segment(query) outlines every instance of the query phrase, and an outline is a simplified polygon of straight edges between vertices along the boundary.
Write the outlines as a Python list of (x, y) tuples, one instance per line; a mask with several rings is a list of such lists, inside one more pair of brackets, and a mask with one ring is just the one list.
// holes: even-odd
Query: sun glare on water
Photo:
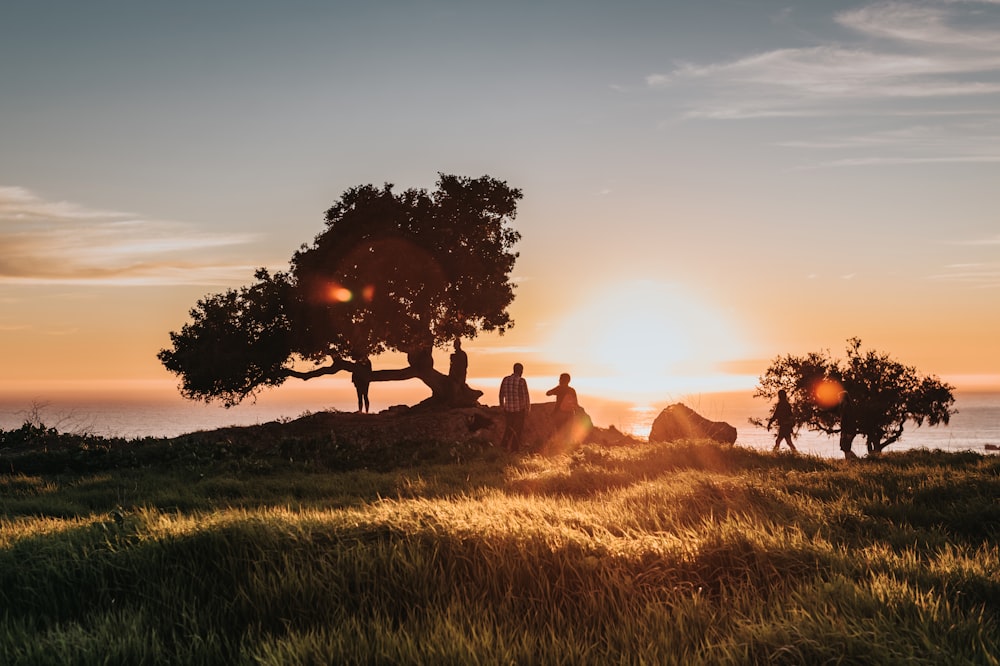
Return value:
[(698, 301), (675, 286), (651, 281), (628, 281), (592, 292), (588, 299), (556, 325), (546, 347), (547, 358), (566, 364), (579, 386), (601, 392), (604, 396), (636, 400), (677, 392), (728, 390), (732, 379), (718, 370), (719, 363), (740, 358), (745, 352), (746, 346), (739, 333), (722, 313), (709, 304)]

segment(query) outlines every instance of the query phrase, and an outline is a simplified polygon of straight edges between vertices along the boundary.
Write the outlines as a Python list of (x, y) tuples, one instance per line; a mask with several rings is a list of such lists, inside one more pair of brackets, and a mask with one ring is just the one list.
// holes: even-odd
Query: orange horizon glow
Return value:
[[(680, 400), (693, 395), (731, 393), (753, 394), (758, 376), (719, 374), (715, 375), (663, 377), (647, 390), (638, 390), (619, 377), (606, 377), (574, 374), (571, 384), (583, 395), (628, 404), (634, 410), (653, 409), (652, 405), (662, 402)], [(86, 398), (126, 402), (182, 399), (178, 389), (178, 382), (171, 378), (121, 378), (117, 379), (60, 379), (0, 380), (0, 399), (8, 400), (33, 397)], [(282, 386), (263, 391), (257, 399), (263, 401), (293, 402), (343, 390), (353, 392), (349, 372), (305, 381), (290, 379)], [(962, 375), (953, 377), (943, 376), (942, 380), (954, 386), (957, 393), (1000, 393), (1000, 375)], [(411, 400), (415, 403), (429, 394), (429, 389), (416, 378), (404, 381), (378, 382), (378, 393)], [(533, 372), (533, 362), (527, 361), (525, 374), (533, 402), (548, 402), (544, 392), (558, 383), (558, 373), (550, 370)], [(507, 372), (467, 378), (469, 385), (485, 392), (480, 402), (485, 405), (497, 404), (498, 386)], [(839, 400), (839, 385), (834, 382), (816, 391), (820, 401), (829, 396), (835, 405)], [(376, 356), (375, 367), (380, 367)]]

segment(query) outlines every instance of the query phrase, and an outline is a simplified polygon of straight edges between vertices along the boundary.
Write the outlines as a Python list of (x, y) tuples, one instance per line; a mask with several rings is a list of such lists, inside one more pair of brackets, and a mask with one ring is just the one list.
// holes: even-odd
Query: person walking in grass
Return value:
[(773, 451), (776, 452), (780, 449), (781, 442), (785, 441), (793, 452), (798, 452), (793, 442), (793, 430), (795, 424), (793, 414), (792, 407), (787, 397), (787, 392), (783, 389), (778, 391), (778, 400), (774, 407), (772, 414), (767, 424), (767, 429), (770, 430), (773, 424), (777, 423), (778, 429), (775, 440)]
[(505, 428), (501, 443), (501, 447), (511, 452), (516, 452), (521, 448), (525, 419), (530, 407), (530, 398), (526, 381), (523, 377), (523, 364), (515, 363), (512, 370), (512, 374), (503, 378), (499, 392), (500, 407), (503, 413), (505, 421)]

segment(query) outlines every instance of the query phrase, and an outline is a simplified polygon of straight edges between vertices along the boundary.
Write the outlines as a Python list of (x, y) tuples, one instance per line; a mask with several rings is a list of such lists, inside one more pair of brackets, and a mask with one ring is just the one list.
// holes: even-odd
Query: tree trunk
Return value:
[(432, 395), (420, 404), (425, 406), (446, 407), (469, 407), (478, 406), (478, 399), (483, 395), (482, 391), (473, 389), (464, 383), (459, 385), (448, 376), (434, 369), (431, 349), (429, 348), (406, 354), (410, 365), (406, 368), (397, 370), (381, 370), (372, 372), (372, 381), (393, 381), (414, 378), (418, 379), (431, 389)]
[[(407, 354), (409, 364), (406, 368), (375, 370), (371, 373), (371, 382), (402, 381), (410, 379), (419, 379), (432, 391), (431, 397), (421, 402), (423, 406), (448, 407), (473, 407), (479, 405), (478, 399), (483, 395), (482, 391), (473, 389), (464, 383), (459, 385), (448, 376), (434, 369), (430, 348)], [(305, 372), (289, 370), (288, 376), (306, 380), (319, 376), (334, 374), (341, 371), (353, 371), (355, 363), (337, 358), (331, 365)]]

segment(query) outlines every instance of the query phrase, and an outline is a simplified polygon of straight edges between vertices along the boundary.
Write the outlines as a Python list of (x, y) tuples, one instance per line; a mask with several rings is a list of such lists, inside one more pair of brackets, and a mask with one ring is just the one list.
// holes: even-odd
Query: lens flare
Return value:
[(817, 382), (813, 389), (813, 395), (816, 402), (821, 408), (829, 409), (837, 406), (840, 402), (840, 395), (844, 390), (842, 385), (839, 381), (831, 379), (824, 379)]
[(329, 301), (342, 303), (351, 301), (353, 296), (352, 292), (348, 289), (336, 283), (329, 284), (327, 291), (327, 297)]

